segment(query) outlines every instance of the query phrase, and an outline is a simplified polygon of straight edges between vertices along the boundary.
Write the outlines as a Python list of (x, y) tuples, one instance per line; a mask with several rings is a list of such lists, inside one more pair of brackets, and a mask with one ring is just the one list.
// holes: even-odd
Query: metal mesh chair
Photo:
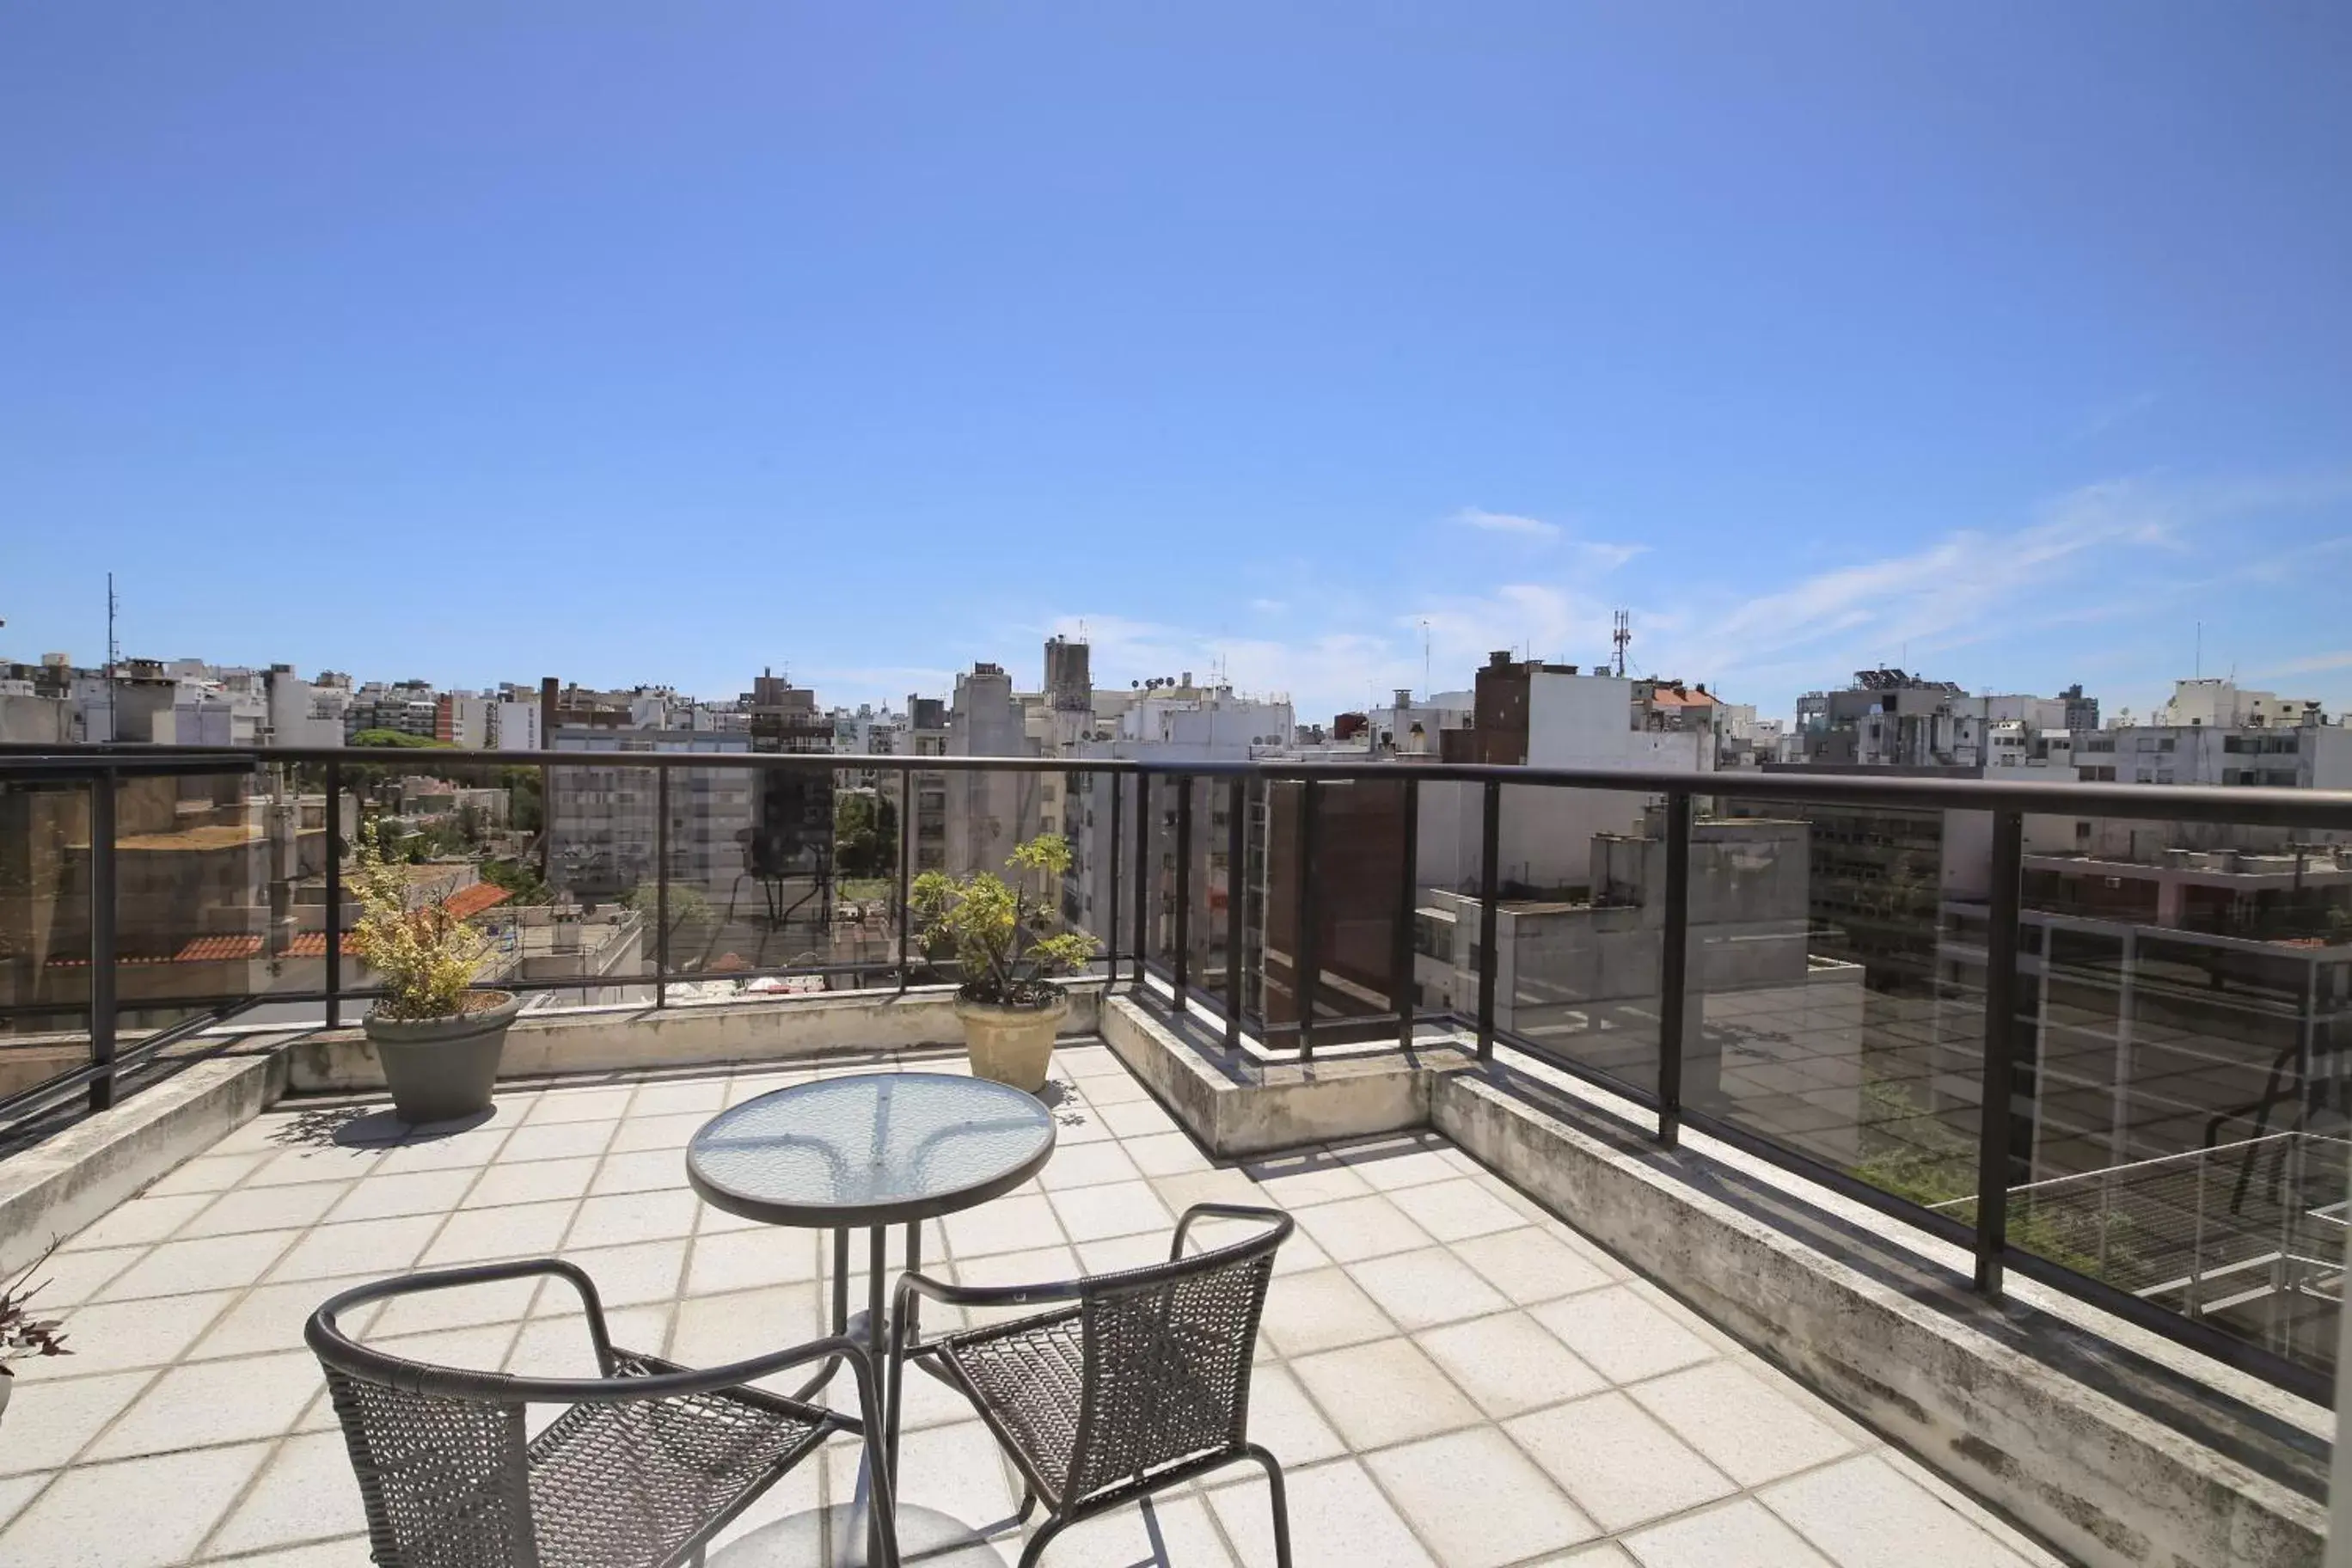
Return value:
[[(893, 1320), (886, 1448), (894, 1464), (903, 1377), (916, 1365), (964, 1394), (1011, 1455), (1026, 1480), (1022, 1520), (1043, 1500), (1050, 1514), (1022, 1554), (1022, 1568), (1032, 1568), (1053, 1536), (1077, 1521), (1240, 1459), (1255, 1459), (1269, 1476), (1278, 1568), (1290, 1565), (1286, 1492), (1279, 1463), (1247, 1436), (1247, 1405), (1255, 1342), (1276, 1249), (1294, 1228), (1289, 1215), (1277, 1210), (1205, 1203), (1188, 1209), (1176, 1227), (1169, 1262), (1066, 1282), (1004, 1287), (959, 1287), (915, 1272), (901, 1276)], [(920, 1299), (968, 1307), (1070, 1301), (1060, 1310), (916, 1342)], [(1264, 1226), (1241, 1241), (1186, 1257), (1185, 1236), (1202, 1218), (1247, 1219)]]
[[(702, 1372), (613, 1347), (593, 1281), (574, 1265), (542, 1258), (422, 1273), (358, 1286), (330, 1300), (308, 1321), (305, 1339), (320, 1361), (362, 1495), (373, 1561), (383, 1568), (658, 1568), (699, 1562), (709, 1539), (834, 1433), (872, 1434), (879, 1409), (873, 1363), (864, 1346), (835, 1338)], [(581, 1294), (600, 1378), (534, 1378), (417, 1363), (353, 1342), (338, 1328), (337, 1317), (367, 1301), (534, 1275), (560, 1277)], [(752, 1380), (822, 1359), (847, 1363), (857, 1383), (858, 1417), (744, 1386)], [(886, 1458), (879, 1444), (867, 1442), (873, 1561), (897, 1568)], [(569, 1405), (534, 1438), (527, 1435), (524, 1407), (534, 1403)]]

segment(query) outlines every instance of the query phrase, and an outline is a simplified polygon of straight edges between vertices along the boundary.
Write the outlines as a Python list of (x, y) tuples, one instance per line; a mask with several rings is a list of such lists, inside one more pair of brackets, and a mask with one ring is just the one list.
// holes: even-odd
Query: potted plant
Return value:
[(14, 1279), (0, 1289), (0, 1412), (5, 1412), (16, 1377), (10, 1363), (22, 1359), (74, 1353), (65, 1347), (60, 1320), (33, 1318), (30, 1303), (48, 1281), (33, 1281), (33, 1277), (57, 1247), (55, 1239)]
[(362, 912), (350, 937), (352, 949), (381, 977), (383, 993), (363, 1020), (363, 1029), (377, 1053), (399, 1118), (412, 1124), (454, 1120), (488, 1110), (508, 1028), (521, 1005), (520, 997), (502, 991), (471, 989), (471, 984), (491, 945), (488, 937), (449, 909), (446, 899), (418, 890), (404, 872), (363, 838), (357, 851), (352, 884)]
[(1031, 893), (1028, 884), (1041, 876), (1055, 882), (1070, 865), (1069, 845), (1059, 836), (1042, 835), (1018, 847), (1006, 863), (1013, 882), (985, 871), (953, 879), (940, 871), (923, 872), (909, 890), (911, 910), (920, 924), (926, 953), (953, 955), (962, 978), (956, 1005), (974, 1074), (1037, 1093), (1045, 1085), (1056, 1029), (1070, 1009), (1066, 991), (1053, 977), (1082, 969), (1096, 952), (1092, 939), (1076, 932), (1052, 933), (1051, 908)]

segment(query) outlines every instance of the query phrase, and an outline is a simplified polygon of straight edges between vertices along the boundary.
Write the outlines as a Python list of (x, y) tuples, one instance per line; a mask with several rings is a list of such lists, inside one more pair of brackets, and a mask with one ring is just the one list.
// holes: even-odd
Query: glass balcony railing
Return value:
[(150, 748), (0, 755), (0, 1117), (10, 1124), (111, 1099), (221, 1040), (223, 1026), (335, 1026), (359, 1018), (374, 981), (348, 948), (352, 856), (362, 844), (492, 939), (487, 983), (528, 993), (534, 1007), (675, 1007), (803, 992), (902, 989), (958, 979), (951, 954), (928, 951), (905, 915), (913, 876), (1000, 869), (1015, 846), (1043, 832), (1068, 840), (1069, 869), (1032, 889), (1047, 925), (1094, 938), (1094, 971), (1221, 1048), (1278, 1063), (1444, 1036), (1488, 1058), (1564, 1070), (1644, 1108), (1664, 1145), (1692, 1129), (1970, 1250), (1984, 1291), (2015, 1269), (2317, 1398), (2333, 1382), (2352, 1142), (2352, 796), (2309, 791), (1998, 784), (1856, 773), (1617, 774), (1416, 763), (1223, 762), (1178, 769), (1119, 759), (884, 759), (695, 750), (708, 739), (623, 732), (611, 751), (493, 755), (431, 750), (176, 753)]

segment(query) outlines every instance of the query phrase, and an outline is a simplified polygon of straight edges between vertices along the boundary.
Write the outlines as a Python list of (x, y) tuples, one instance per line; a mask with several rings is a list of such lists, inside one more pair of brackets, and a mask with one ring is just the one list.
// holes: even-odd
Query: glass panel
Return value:
[[(1347, 1020), (1394, 1016), (1394, 932), (1399, 912), (1400, 865), (1405, 847), (1402, 781), (1328, 781), (1318, 787), (1314, 866), (1318, 974), (1315, 1006), (1319, 1038), (1346, 1038), (1364, 1031), (1345, 1026)], [(1321, 1034), (1327, 1024), (1341, 1025), (1332, 1036)]]
[(2352, 849), (2320, 834), (2250, 826), (2041, 816), (2027, 818), (2017, 1045), (2020, 1075), (2008, 1228), (2011, 1243), (2326, 1373), (2334, 1367), (2347, 1196), (2345, 1047), (2352, 1043)]
[(1080, 771), (1054, 781), (1060, 800), (1056, 828), (1066, 839), (1071, 851), (1071, 865), (1062, 882), (1060, 913), (1069, 928), (1091, 937), (1099, 954), (1091, 973), (1106, 973), (1113, 894), (1111, 873), (1116, 851), (1111, 841), (1112, 792), (1123, 783), (1115, 774)]
[(1970, 1221), (1977, 1183), (1990, 823), (1988, 814), (1892, 806), (1742, 801), (1699, 802), (1693, 835), (1689, 896), (1693, 941), (1684, 1080), (1685, 1103), (1897, 1195)]
[[(653, 768), (626, 766), (616, 757), (608, 762), (550, 767), (546, 783), (547, 832), (538, 848), (545, 897), (531, 889), (500, 927), (504, 944), (498, 964), (500, 973), (521, 981), (552, 985), (540, 1007), (649, 1003), (656, 935), (652, 912), (656, 859), (657, 780)], [(595, 737), (599, 745), (559, 736), (556, 750), (652, 750), (652, 741), (617, 731)]]
[(1254, 826), (1252, 853), (1258, 876), (1255, 887), (1262, 888), (1259, 948), (1261, 957), (1254, 976), (1258, 1027), (1269, 1045), (1294, 1045), (1300, 1015), (1297, 999), (1301, 857), (1299, 833), (1304, 786), (1293, 780), (1263, 783), (1264, 807)]
[(12, 1095), (87, 1065), (89, 1061), (89, 865), (90, 785), (78, 783), (0, 783), (0, 1097)]
[[(273, 766), (205, 773), (122, 778), (115, 794), (116, 926), (118, 1027), (121, 1046), (216, 1006), (275, 993), (319, 993), (324, 984), (323, 914), (329, 813), (324, 795), (310, 793), (294, 769)], [(290, 1002), (261, 1008), (254, 1021), (318, 1019), (321, 1004)]]
[[(1498, 1030), (1521, 1042), (1650, 1091), (1656, 1087), (1659, 978), (1665, 889), (1664, 816), (1643, 793), (1508, 785), (1502, 791), (1497, 868), (1496, 1021)], [(1454, 959), (1450, 1004), (1465, 1019), (1477, 1013), (1482, 913), (1477, 896), (1482, 828), (1478, 791), (1467, 789), (1445, 837), (1466, 896), (1439, 897), (1422, 942), (1442, 946), (1450, 936)]]

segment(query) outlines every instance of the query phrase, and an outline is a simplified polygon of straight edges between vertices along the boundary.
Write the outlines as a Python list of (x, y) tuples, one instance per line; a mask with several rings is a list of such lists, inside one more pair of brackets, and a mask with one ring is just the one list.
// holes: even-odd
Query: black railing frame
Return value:
[[(1224, 1043), (1242, 1047), (1248, 900), (1245, 824), (1254, 786), (1280, 781), (1299, 788), (1294, 1025), (1261, 1025), (1262, 1041), (1295, 1034), (1300, 1059), (1311, 1062), (1318, 1031), (1313, 1005), (1321, 984), (1316, 862), (1323, 783), (1386, 780), (1402, 784), (1406, 815), (1391, 967), (1396, 1040), (1410, 1044), (1417, 1019), (1474, 1030), (1479, 1056), (1490, 1058), (1499, 1041), (1650, 1109), (1659, 1146), (1672, 1152), (1687, 1127), (1971, 1251), (1976, 1290), (1998, 1301), (2010, 1268), (2305, 1396), (2325, 1400), (2330, 1389), (2312, 1370), (2019, 1247), (2007, 1236), (2007, 1194), (2014, 1180), (2019, 1043), (2016, 1018), (2024, 816), (2038, 814), (2352, 830), (2352, 793), (2250, 787), (2145, 786), (1745, 771), (1714, 775), (1391, 761), (1145, 763), (1129, 759), (921, 758), (922, 771), (1085, 773), (1111, 780), (1106, 973), (1118, 979), (1123, 891), (1133, 898), (1132, 980), (1139, 992), (1159, 968), (1150, 956), (1150, 780), (1168, 776), (1177, 787), (1174, 960), (1165, 974), (1180, 1012), (1191, 1005), (1192, 780), (1225, 778), (1229, 791)], [(1925, 1208), (1685, 1101), (1684, 1067), (1690, 1053), (1690, 854), (1696, 799), (1700, 796), (1989, 812), (1993, 821), (1983, 1024), (1983, 1084), (1973, 1224)], [(329, 1026), (341, 1026), (345, 1005), (375, 994), (344, 985), (343, 763), (385, 762), (381, 752), (346, 748), (45, 747), (0, 744), (0, 777), (86, 782), (92, 791), (90, 987), (86, 1005), (16, 1009), (20, 1014), (89, 1013), (90, 1064), (11, 1097), (0, 1110), (85, 1088), (94, 1111), (116, 1103), (118, 1073), (260, 1001), (323, 1002)], [(248, 997), (172, 999), (172, 1007), (205, 1010), (117, 1052), (115, 793), (125, 776), (236, 771), (273, 763), (323, 764), (327, 816), (325, 989)], [(1667, 868), (1660, 964), (1660, 1058), (1655, 1087), (1632, 1084), (1496, 1026), (1499, 821), (1505, 785), (1636, 792), (1664, 800)], [(1426, 782), (1482, 786), (1478, 989), (1475, 1017), (1422, 1013), (1412, 1002), (1419, 785)], [(656, 1005), (666, 1005), (668, 965), (668, 770), (673, 767), (871, 769), (872, 759), (821, 753), (538, 752), (434, 759), (478, 766), (536, 766), (541, 774), (541, 865), (547, 871), (554, 769), (566, 766), (653, 767), (657, 773)], [(900, 791), (898, 987), (905, 991), (912, 965), (907, 894), (918, 840), (916, 763), (896, 762)], [(507, 984), (519, 991), (556, 991), (647, 981), (646, 977), (569, 976)], [(888, 974), (891, 964), (773, 966), (742, 974)], [(1125, 785), (1136, 790), (1133, 864), (1123, 866)], [(1380, 1016), (1334, 1018), (1331, 1027), (1352, 1035), (1388, 1025)]]

